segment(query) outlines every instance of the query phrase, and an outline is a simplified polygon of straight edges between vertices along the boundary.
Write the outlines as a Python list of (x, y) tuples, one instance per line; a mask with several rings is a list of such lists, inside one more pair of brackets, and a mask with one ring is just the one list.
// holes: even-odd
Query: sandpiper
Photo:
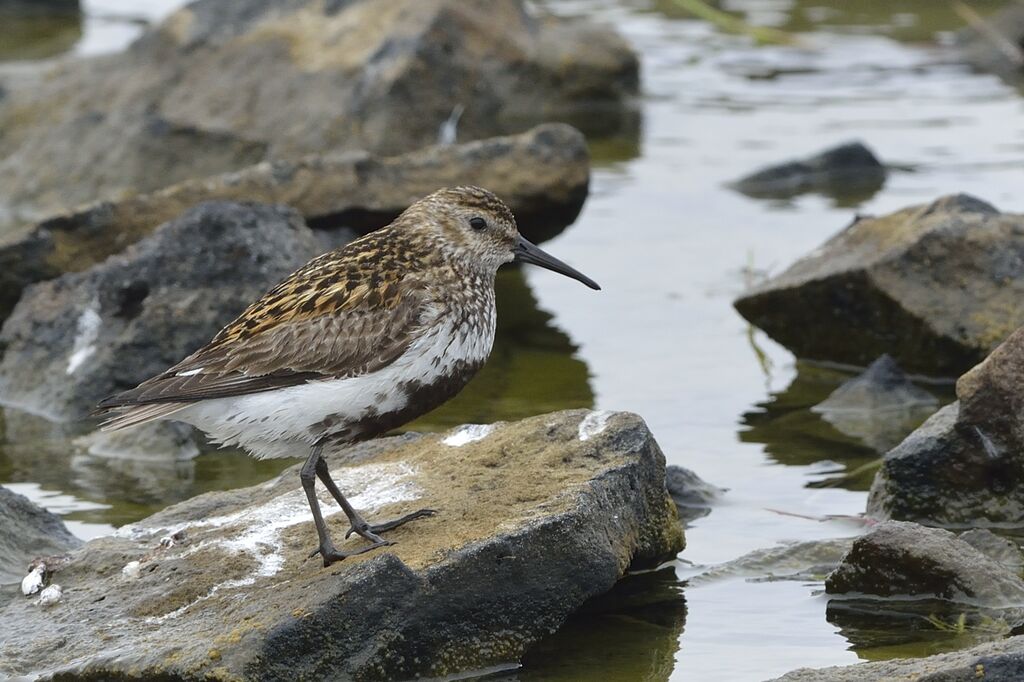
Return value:
[[(321, 555), (324, 565), (389, 544), (379, 533), (435, 512), (425, 508), (389, 522), (370, 524), (351, 506), (332, 479), (322, 453), (324, 446), (368, 439), (395, 429), (440, 405), (460, 391), (483, 364), (491, 350), (495, 332), (495, 277), (498, 267), (516, 259), (558, 272), (599, 290), (598, 284), (521, 237), (511, 210), (491, 192), (474, 186), (442, 189), (413, 204), (389, 225), (313, 260), (265, 294), (217, 334), (211, 342), (166, 371), (99, 404), (96, 412), (111, 415), (102, 428), (114, 430), (166, 418), (193, 424), (223, 446), (240, 446), (259, 459), (309, 454), (299, 474), (318, 533), (319, 547), (309, 556)], [(315, 492), (318, 477), (349, 518), (350, 530), (372, 543), (354, 550), (338, 551), (329, 536)]]

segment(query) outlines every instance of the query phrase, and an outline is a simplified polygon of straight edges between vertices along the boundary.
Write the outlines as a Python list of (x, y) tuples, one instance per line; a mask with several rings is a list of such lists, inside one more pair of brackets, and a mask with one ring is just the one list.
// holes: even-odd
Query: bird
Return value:
[[(598, 283), (521, 237), (512, 210), (492, 192), (472, 185), (439, 189), (412, 204), (388, 225), (311, 260), (258, 299), (202, 347), (167, 370), (128, 390), (99, 401), (94, 414), (106, 417), (102, 430), (118, 430), (158, 420), (175, 420), (196, 426), (218, 445), (240, 447), (256, 458), (307, 456), (299, 475), (318, 535), (319, 546), (309, 556), (321, 555), (324, 566), (392, 543), (380, 534), (437, 512), (424, 508), (393, 520), (370, 524), (347, 500), (330, 475), (323, 448), (366, 440), (388, 433), (441, 405), (460, 391), (483, 365), (493, 346), (496, 325), (495, 280), (499, 267), (514, 260), (534, 264), (574, 279), (597, 291)], [(356, 534), (371, 544), (344, 551), (337, 549), (325, 524), (315, 489), (317, 478), (340, 506), (351, 524), (344, 538)]]

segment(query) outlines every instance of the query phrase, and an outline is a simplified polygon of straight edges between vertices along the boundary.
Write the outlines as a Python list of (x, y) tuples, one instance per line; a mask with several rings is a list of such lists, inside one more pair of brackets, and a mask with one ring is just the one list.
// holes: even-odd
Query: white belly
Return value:
[(459, 363), (482, 363), (490, 353), (494, 336), (493, 317), (480, 327), (458, 328), (449, 323), (442, 323), (416, 340), (403, 355), (385, 368), (357, 377), (316, 381), (276, 390), (228, 398), (205, 400), (173, 414), (170, 418), (190, 423), (208, 434), (215, 442), (227, 446), (241, 446), (258, 458), (303, 457), (314, 441), (327, 433), (336, 432), (371, 415), (398, 411), (407, 407), (408, 393), (400, 387), (412, 384), (430, 384), (449, 373)]

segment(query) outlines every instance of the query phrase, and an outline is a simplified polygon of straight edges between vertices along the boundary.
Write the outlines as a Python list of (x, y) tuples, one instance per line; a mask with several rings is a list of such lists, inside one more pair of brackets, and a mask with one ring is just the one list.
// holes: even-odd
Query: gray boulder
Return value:
[(852, 205), (869, 198), (883, 187), (888, 172), (870, 149), (861, 142), (849, 142), (829, 149), (805, 159), (791, 161), (759, 170), (731, 184), (734, 189), (751, 197), (782, 199), (813, 192), (823, 194), (837, 199), (841, 205)]
[(826, 592), (831, 595), (907, 599), (927, 597), (996, 608), (1021, 607), (1024, 603), (1024, 580), (967, 542), (948, 531), (900, 521), (885, 521), (855, 540), (850, 550), (825, 581)]
[(841, 385), (824, 400), (810, 409), (842, 433), (858, 439), (876, 451), (885, 452), (900, 442), (908, 433), (936, 410), (939, 401), (932, 393), (915, 385), (890, 356), (883, 355), (872, 363), (863, 373)]
[(36, 558), (60, 554), (80, 546), (82, 542), (70, 533), (60, 518), (35, 504), (25, 497), (0, 485), (0, 580), (0, 584), (19, 583), (28, 571), (30, 563)]
[[(53, 579), (63, 586), (63, 599), (52, 608), (37, 608), (32, 599), (14, 599), (0, 605), (0, 675), (26, 675), (41, 672), (64, 679), (242, 677), (264, 679), (403, 679), (446, 676), (516, 662), (533, 642), (554, 630), (589, 598), (608, 591), (630, 566), (653, 566), (683, 549), (682, 533), (664, 486), (664, 457), (641, 419), (634, 415), (574, 410), (454, 433), (379, 440), (329, 455), (335, 480), (373, 520), (428, 506), (440, 512), (391, 532), (394, 546), (348, 559), (326, 570), (307, 554), (317, 541), (295, 466), (270, 482), (251, 488), (201, 495), (82, 547)], [(327, 521), (340, 541), (346, 524), (331, 502)]]
[(887, 352), (906, 370), (941, 376), (956, 376), (982, 359), (1024, 321), (1024, 308), (1018, 304), (1024, 293), (1024, 216), (1000, 213), (990, 205), (966, 195), (954, 195), (878, 218), (861, 218), (781, 274), (761, 284), (735, 302), (735, 307), (745, 318), (802, 358), (865, 365)]
[(1004, 525), (1019, 526), (1024, 516), (1024, 388), (1024, 329), (1016, 331), (985, 360), (958, 380), (956, 387), (957, 402), (939, 411), (886, 456), (873, 484), (868, 502), (868, 513), (874, 517), (916, 520), (930, 524), (964, 526)]
[(458, 142), (524, 130), (540, 121), (573, 119), (575, 113), (599, 112), (604, 120), (621, 117), (638, 89), (638, 58), (615, 31), (577, 19), (560, 19), (521, 0), (364, 0), (334, 1), (197, 0), (148, 31), (124, 53), (59, 63), (38, 74), (4, 79), (5, 96), (0, 103), (0, 212), (24, 224), (99, 198), (113, 198), (238, 169), (266, 160), (297, 159), (310, 154), (359, 150), (396, 155), (437, 142), (458, 108)]
[(213, 202), (201, 205), (157, 229), (152, 236), (84, 272), (65, 275), (30, 287), (0, 331), (0, 345), (6, 347), (0, 365), (0, 402), (62, 422), (86, 416), (97, 401), (110, 394), (126, 389), (174, 364), (203, 344), (251, 302), (318, 252), (318, 243), (296, 212), (282, 207)]
[(299, 211), (308, 224), (331, 241), (323, 247), (324, 252), (357, 232), (364, 233), (387, 224), (412, 202), (441, 187), (472, 183), (493, 190), (511, 206), (523, 233), (535, 243), (551, 237), (575, 219), (588, 192), (589, 160), (585, 138), (576, 130), (564, 124), (546, 124), (521, 134), (456, 145), (434, 147), (390, 158), (359, 152), (309, 156), (296, 161), (263, 162), (238, 171), (201, 179), (190, 179), (155, 192), (93, 203), (68, 213), (49, 217), (26, 229), (0, 237), (0, 320), (7, 316), (28, 284), (90, 267), (135, 242), (196, 204), (212, 200), (249, 201), (288, 205)]

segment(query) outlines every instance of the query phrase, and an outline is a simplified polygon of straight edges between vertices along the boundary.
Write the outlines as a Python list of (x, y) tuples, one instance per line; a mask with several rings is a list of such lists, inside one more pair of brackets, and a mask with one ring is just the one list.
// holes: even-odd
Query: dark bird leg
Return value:
[(351, 505), (341, 492), (331, 477), (329, 473), (326, 461), (320, 458), (316, 465), (316, 473), (325, 486), (342, 508), (350, 522), (350, 528), (345, 536), (346, 540), (354, 533), (372, 542), (377, 543), (373, 546), (393, 544), (376, 534), (396, 528), (414, 519), (432, 516), (437, 512), (431, 509), (421, 509), (393, 520), (376, 524), (368, 524)]
[[(340, 493), (335, 494), (337, 488), (327, 474), (326, 464), (321, 457), (322, 449), (322, 443), (315, 443), (310, 453), (300, 472), (300, 479), (308, 501), (314, 520), (320, 543), (318, 549), (311, 553), (310, 557), (320, 554), (326, 567), (347, 557), (357, 555), (391, 543), (377, 537), (375, 544), (360, 549), (347, 552), (337, 551), (328, 533), (315, 491), (315, 482), (322, 465), (325, 479), (329, 482), (328, 487), (338, 500)], [(345, 500), (342, 505), (351, 520), (354, 511)], [(344, 500), (343, 496), (339, 501)]]

